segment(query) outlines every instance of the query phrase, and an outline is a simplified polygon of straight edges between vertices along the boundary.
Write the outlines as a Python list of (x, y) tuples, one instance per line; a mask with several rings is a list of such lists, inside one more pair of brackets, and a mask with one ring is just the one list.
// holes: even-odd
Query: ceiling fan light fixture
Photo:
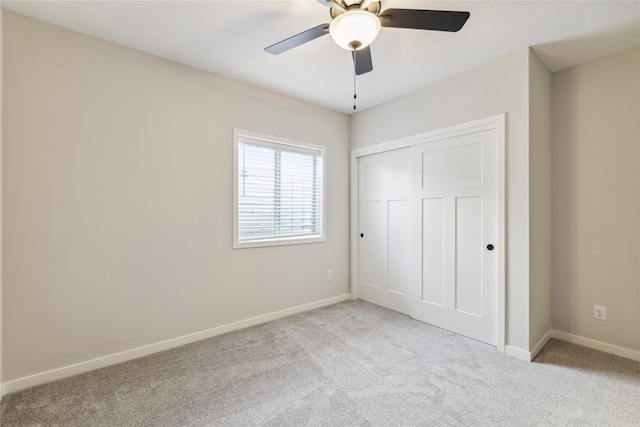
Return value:
[(368, 46), (374, 41), (378, 34), (381, 27), (380, 19), (373, 13), (363, 10), (351, 10), (341, 14), (334, 18), (330, 25), (329, 31), (332, 38), (339, 46), (350, 51), (359, 50)]

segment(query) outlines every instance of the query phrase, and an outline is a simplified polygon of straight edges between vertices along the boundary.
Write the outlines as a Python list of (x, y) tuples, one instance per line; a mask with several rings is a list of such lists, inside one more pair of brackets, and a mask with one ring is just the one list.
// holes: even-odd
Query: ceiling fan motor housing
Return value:
[(381, 1), (372, 1), (364, 8), (361, 7), (365, 0), (360, 0), (351, 4), (347, 4), (343, 1), (339, 1), (340, 6), (335, 6), (331, 7), (330, 11), (330, 15), (333, 20), (338, 16), (348, 11), (355, 10), (364, 10), (372, 13), (377, 16), (381, 10)]

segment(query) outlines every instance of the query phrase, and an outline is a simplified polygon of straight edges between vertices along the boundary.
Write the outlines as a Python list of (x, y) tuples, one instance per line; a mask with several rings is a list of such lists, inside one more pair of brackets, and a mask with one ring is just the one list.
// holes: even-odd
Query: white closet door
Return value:
[(412, 147), (413, 174), (412, 221), (412, 249), (413, 265), (410, 315), (417, 319), (493, 345), (497, 344), (497, 319), (498, 249), (496, 245), (498, 234), (498, 175), (497, 130), (489, 130), (481, 132), (419, 145)]
[(410, 208), (411, 162), (409, 157), (410, 149), (406, 148), (359, 158), (359, 258), (359, 297), (365, 300), (409, 315)]

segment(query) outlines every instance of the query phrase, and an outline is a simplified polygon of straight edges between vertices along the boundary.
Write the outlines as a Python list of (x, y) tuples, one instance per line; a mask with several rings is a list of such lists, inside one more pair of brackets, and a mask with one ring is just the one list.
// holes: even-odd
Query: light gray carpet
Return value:
[(388, 426), (407, 425), (522, 426), (640, 426), (640, 364), (553, 339), (533, 363), (526, 363), (499, 353), (492, 347), (413, 320), (401, 314), (361, 301), (349, 301), (210, 339), (140, 359), (91, 372), (6, 396), (0, 406), (1, 426), (305, 426)]

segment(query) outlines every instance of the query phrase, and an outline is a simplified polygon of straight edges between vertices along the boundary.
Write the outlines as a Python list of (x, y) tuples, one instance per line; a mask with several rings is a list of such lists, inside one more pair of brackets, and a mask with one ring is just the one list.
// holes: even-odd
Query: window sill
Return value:
[(234, 241), (233, 248), (236, 249), (250, 248), (261, 247), (271, 247), (276, 246), (291, 245), (313, 243), (326, 242), (326, 236), (313, 236), (301, 238), (297, 237), (289, 238), (267, 239), (244, 242)]

